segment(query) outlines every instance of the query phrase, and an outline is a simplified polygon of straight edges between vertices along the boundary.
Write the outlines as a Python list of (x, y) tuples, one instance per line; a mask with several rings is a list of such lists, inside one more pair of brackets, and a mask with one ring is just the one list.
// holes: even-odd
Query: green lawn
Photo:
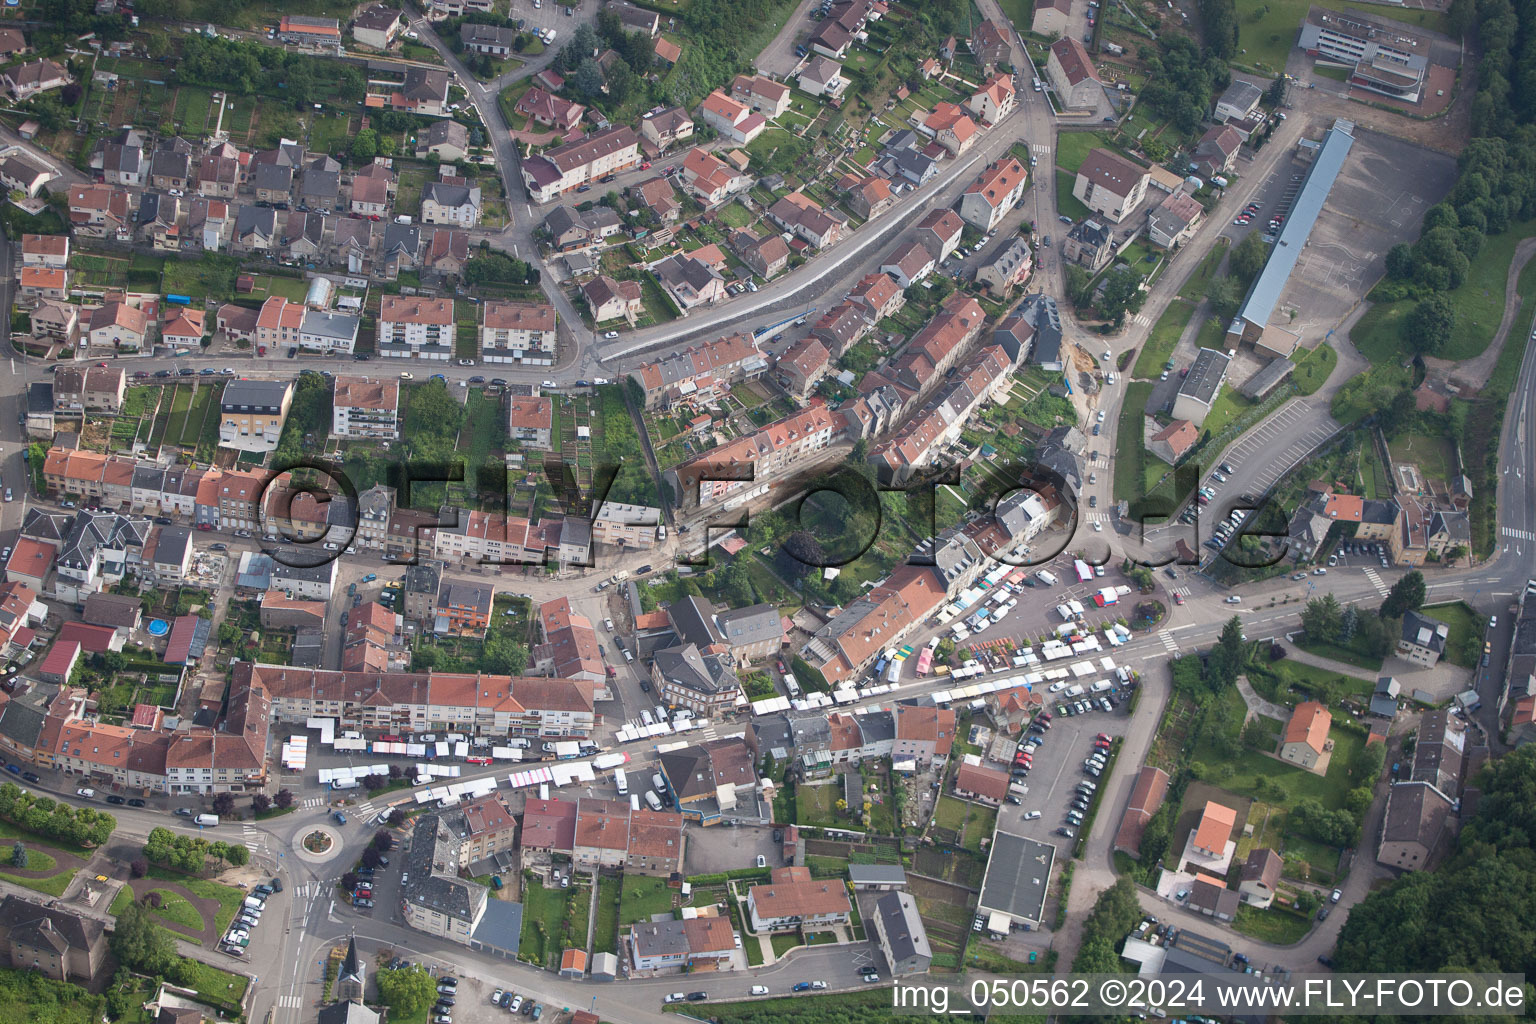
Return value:
[(647, 921), (654, 915), (669, 912), (672, 908), (672, 891), (666, 886), (666, 879), (648, 876), (635, 875), (624, 877), (619, 910), (619, 926), (623, 927), (633, 923)]
[(74, 876), (74, 871), (67, 871), (44, 878), (32, 878), (0, 873), (0, 879), (19, 886), (57, 897), (62, 896)]
[(116, 917), (123, 913), (134, 900), (133, 892), (130, 886), (123, 885), (114, 898), (109, 908), (109, 914)]
[(1157, 378), (1173, 352), (1197, 307), (1194, 303), (1181, 299), (1174, 299), (1152, 329), (1133, 368), (1133, 376), (1149, 380)]
[(1073, 195), (1072, 191), (1075, 180), (1075, 173), (1058, 168), (1056, 172), (1057, 188), (1057, 205), (1058, 213), (1068, 217), (1074, 221), (1080, 221), (1092, 215), (1086, 205)]
[(618, 953), (617, 937), (618, 917), (623, 883), (621, 877), (601, 876), (598, 882), (599, 886), (595, 925), (593, 933), (593, 953), (603, 952)]
[(1340, 696), (1348, 695), (1367, 700), (1375, 688), (1372, 680), (1290, 660), (1283, 660), (1265, 665), (1262, 669), (1256, 668), (1254, 674), (1272, 672), (1278, 684), (1277, 691), (1270, 698), (1279, 703), (1298, 703), (1304, 698), (1291, 690), (1293, 686), (1305, 692), (1306, 697), (1313, 696), (1310, 684), (1322, 682), (1336, 686)]
[(1108, 136), (1100, 132), (1060, 131), (1057, 138), (1056, 166), (1074, 176), (1092, 149), (1101, 148), (1114, 151), (1115, 147), (1110, 144)]
[(250, 981), (247, 977), (218, 969), (194, 960), (187, 959), (182, 961), (185, 974), (183, 981), (198, 992), (205, 1000), (229, 1011), (238, 1012)]
[(774, 933), (770, 939), (772, 949), (776, 958), (782, 957), (790, 950), (803, 945), (799, 932)]
[(556, 962), (562, 950), (562, 926), (566, 913), (568, 890), (547, 889), (535, 878), (529, 881), (523, 895), (523, 916), (521, 936), (520, 956), (544, 967)]
[(169, 923), (182, 926), (197, 931), (203, 930), (204, 922), (201, 914), (194, 905), (181, 895), (166, 889), (153, 889), (152, 893), (158, 894), (162, 902), (159, 908), (149, 907), (151, 913)]
[[(1509, 267), (1518, 242), (1536, 233), (1536, 220), (1516, 224), (1503, 234), (1489, 238), (1461, 286), (1448, 294), (1456, 310), (1456, 320), (1450, 343), (1436, 355), (1449, 360), (1467, 360), (1481, 354), (1491, 340), (1502, 318)], [(1375, 365), (1396, 365), (1410, 356), (1401, 342), (1400, 332), (1403, 321), (1416, 305), (1414, 299), (1373, 305), (1350, 332), (1351, 341)]]
[(796, 823), (802, 825), (825, 827), (835, 827), (834, 804), (839, 797), (840, 787), (833, 783), (819, 785), (800, 785), (795, 788), (796, 804)]
[(1144, 496), (1144, 467), (1147, 461), (1147, 454), (1143, 444), (1142, 427), (1145, 405), (1152, 393), (1153, 383), (1145, 381), (1133, 381), (1127, 385), (1116, 433), (1118, 446), (1115, 452), (1113, 494), (1115, 500), (1133, 501)]
[[(47, 852), (40, 850), (28, 848), (26, 869), (36, 871), (48, 871), (57, 868), (57, 860)], [(8, 859), (3, 866), (12, 866)]]
[(1233, 757), (1223, 757), (1206, 743), (1197, 745), (1190, 759), (1210, 765), (1231, 765), (1234, 774), (1221, 783), (1221, 787), (1241, 796), (1256, 797), (1255, 783), (1262, 778), (1279, 784), (1288, 793), (1283, 805), (1290, 806), (1304, 799), (1316, 799), (1328, 809), (1343, 808), (1345, 798), (1354, 781), (1349, 778), (1348, 767), (1355, 753), (1364, 741), (1359, 735), (1336, 727), (1329, 732), (1334, 746), (1326, 776), (1320, 777), (1301, 767), (1290, 765), (1260, 752), (1243, 748)]
[(1314, 642), (1298, 636), (1296, 642), (1297, 646), (1310, 653), (1374, 672), (1380, 671), (1384, 659), (1374, 658), (1359, 651), (1334, 644)]
[(1320, 342), (1315, 348), (1301, 356), (1292, 375), (1292, 379), (1300, 395), (1311, 395), (1327, 381), (1337, 363), (1337, 353), (1327, 342)]
[(738, 202), (732, 201), (716, 211), (717, 218), (724, 224), (732, 228), (745, 228), (752, 224), (757, 217)]
[(215, 918), (216, 929), (222, 933), (233, 919), (248, 894), (243, 890), (206, 879), (191, 878), (180, 873), (157, 865), (150, 865), (149, 877), (177, 883), (197, 896), (219, 900), (220, 906)]
[[(1238, 16), (1243, 54), (1234, 61), (1273, 75), (1283, 71), (1288, 54), (1295, 45), (1298, 27), (1307, 15), (1310, 0), (1267, 0), (1262, 5), (1242, 4)], [(1443, 33), (1447, 30), (1444, 15), (1433, 11), (1383, 10), (1380, 5), (1345, 1), (1329, 5), (1334, 9), (1367, 13), (1377, 18), (1390, 18), (1411, 26)]]
[(1420, 433), (1408, 433), (1397, 438), (1389, 443), (1388, 448), (1394, 462), (1416, 464), (1423, 475), (1428, 479), (1447, 482), (1455, 470), (1455, 455), (1452, 440), (1443, 436), (1431, 436)]
[(1310, 929), (1310, 921), (1299, 913), (1274, 905), (1264, 910), (1245, 904), (1240, 904), (1233, 926), (1236, 931), (1261, 941), (1279, 945), (1289, 945), (1300, 941)]
[(1198, 303), (1203, 299), (1208, 286), (1222, 260), (1226, 255), (1230, 243), (1227, 238), (1221, 237), (1202, 261), (1199, 267), (1186, 281), (1179, 293), (1179, 298)]
[(1232, 386), (1228, 385), (1223, 388), (1201, 426), (1202, 431), (1208, 431), (1213, 438), (1220, 434), (1232, 421), (1252, 407), (1254, 403), (1240, 395)]
[(1450, 626), (1450, 632), (1446, 646), (1446, 656), (1452, 663), (1464, 668), (1474, 668), (1478, 660), (1475, 646), (1467, 642), (1469, 638), (1482, 637), (1487, 619), (1473, 611), (1464, 601), (1457, 602), (1428, 606), (1421, 609), (1424, 614)]

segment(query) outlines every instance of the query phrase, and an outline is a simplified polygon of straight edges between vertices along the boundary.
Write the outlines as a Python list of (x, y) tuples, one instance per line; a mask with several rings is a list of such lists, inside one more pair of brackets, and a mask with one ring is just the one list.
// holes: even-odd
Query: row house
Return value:
[(876, 272), (865, 276), (848, 293), (846, 300), (864, 308), (871, 319), (877, 322), (898, 312), (905, 304), (904, 292), (888, 274)]
[(533, 670), (537, 673), (563, 679), (578, 679), (590, 682), (606, 691), (606, 674), (596, 630), (589, 618), (574, 611), (567, 598), (559, 598), (539, 605), (538, 623), (541, 640), (530, 653)]
[(617, 173), (633, 166), (639, 162), (639, 139), (633, 129), (622, 125), (603, 130), (529, 158), (522, 162), (522, 175), (532, 201), (541, 203), (548, 202), (557, 196), (612, 173)]
[(978, 336), (985, 321), (985, 311), (973, 297), (957, 292), (944, 301), (940, 312), (912, 337), (899, 359), (890, 366), (890, 376), (898, 385), (920, 393), (937, 383), (959, 359), (971, 342)]
[(766, 369), (766, 364), (752, 337), (746, 334), (733, 334), (703, 345), (696, 346), (636, 369), (629, 375), (644, 391), (646, 408), (651, 409), (663, 402), (698, 395), (705, 398), (729, 387), (738, 381), (754, 379)]
[(94, 412), (115, 415), (121, 410), (126, 388), (126, 373), (121, 367), (75, 366), (61, 366), (54, 372), (53, 385), (54, 409), (60, 413)]
[(801, 649), (801, 656), (832, 684), (858, 677), (883, 650), (899, 645), (902, 639), (944, 603), (947, 597), (945, 588), (932, 567), (907, 564), (900, 567), (886, 580), (849, 604), (817, 631)]
[(832, 367), (828, 351), (821, 341), (813, 337), (805, 337), (780, 355), (775, 364), (779, 382), (790, 395), (803, 400)]
[(440, 673), (349, 673), (245, 662), (233, 668), (234, 685), (260, 685), (270, 694), (273, 720), (287, 724), (299, 724), (316, 715), (339, 718), (343, 727), (390, 732), (454, 729), (485, 737), (514, 736), (586, 737), (595, 727), (594, 685), (586, 680)]
[(731, 233), (727, 243), (742, 261), (760, 278), (769, 279), (782, 272), (787, 268), (791, 252), (788, 245), (779, 234), (770, 233), (759, 239), (746, 229), (737, 229)]
[(897, 196), (887, 179), (872, 175), (861, 176), (849, 174), (839, 181), (837, 187), (846, 197), (845, 202), (856, 215), (867, 220), (879, 216), (895, 205)]
[(874, 329), (874, 321), (865, 307), (850, 300), (844, 300), (826, 311), (813, 323), (809, 336), (821, 342), (826, 349), (831, 359), (839, 359), (855, 344)]
[(792, 192), (773, 204), (767, 211), (768, 219), (781, 228), (792, 233), (810, 245), (821, 249), (834, 244), (842, 238), (846, 222), (837, 215), (830, 213), (813, 200), (799, 192)]
[(68, 194), (69, 214), (72, 227), (75, 233), (84, 237), (121, 239), (128, 230), (130, 213), (129, 194), (121, 189), (106, 185), (71, 186)]
[(844, 418), (818, 401), (810, 407), (699, 455), (666, 472), (663, 479), (672, 489), (675, 502), (686, 507), (707, 507), (723, 501), (739, 491), (765, 485), (767, 481), (783, 477), (818, 457), (841, 436), (845, 425)]
[(932, 463), (934, 452), (957, 439), (969, 418), (1010, 381), (1011, 363), (1001, 346), (988, 346), (962, 368), (954, 378), (944, 383), (929, 403), (908, 421), (896, 435), (876, 446), (869, 453), (868, 460), (883, 481), (895, 485), (903, 484), (914, 474)]
[(649, 506), (641, 506), (604, 500), (591, 520), (591, 537), (594, 544), (626, 550), (649, 549), (656, 543), (657, 527), (662, 522), (660, 510)]

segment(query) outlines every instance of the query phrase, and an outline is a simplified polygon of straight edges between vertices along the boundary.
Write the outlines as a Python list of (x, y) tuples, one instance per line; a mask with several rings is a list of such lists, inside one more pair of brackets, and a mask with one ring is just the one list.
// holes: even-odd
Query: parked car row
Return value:
[[(542, 1005), (531, 999), (515, 993), (510, 990), (497, 989), (490, 998), (490, 1003), (515, 1014), (520, 1014), (536, 1021), (540, 1019), (545, 1011)], [(453, 1003), (450, 998), (449, 1005)]]
[(281, 880), (274, 877), (271, 882), (256, 886), (244, 900), (239, 911), (221, 942), (219, 949), (230, 956), (243, 957), (250, 942), (251, 934), (259, 924), (268, 897), (283, 890)]

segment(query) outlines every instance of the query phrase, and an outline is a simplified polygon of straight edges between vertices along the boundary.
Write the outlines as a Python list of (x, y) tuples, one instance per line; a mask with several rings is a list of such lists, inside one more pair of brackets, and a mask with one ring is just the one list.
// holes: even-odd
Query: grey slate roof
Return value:
[(734, 647), (746, 646), (771, 639), (779, 639), (782, 635), (781, 621), (776, 607), (769, 604), (760, 604), (745, 608), (725, 611), (716, 617), (716, 624), (725, 641)]
[(696, 645), (688, 644), (682, 647), (665, 649), (655, 653), (654, 662), (657, 670), (667, 682), (707, 695), (711, 695), (736, 688), (739, 684), (734, 674), (722, 664), (717, 657), (702, 655)]
[(253, 189), (285, 192), (291, 190), (294, 174), (292, 166), (265, 163), (257, 165), (252, 181)]
[(255, 409), (273, 411), (279, 409), (292, 384), (286, 381), (237, 379), (227, 382), (221, 398), (221, 409), (230, 410)]
[(905, 892), (890, 892), (881, 896), (875, 903), (875, 913), (881, 922), (890, 947), (890, 955), (896, 962), (904, 961), (914, 956), (932, 958), (932, 952), (914, 898)]

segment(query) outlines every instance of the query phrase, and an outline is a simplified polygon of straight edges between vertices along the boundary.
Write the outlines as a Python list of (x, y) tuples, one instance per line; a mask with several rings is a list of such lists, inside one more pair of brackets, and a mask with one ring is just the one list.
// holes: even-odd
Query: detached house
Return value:
[(481, 188), (441, 182), (432, 182), (423, 187), (421, 201), (421, 223), (426, 224), (447, 224), (469, 229), (477, 225), (481, 210)]
[(775, 276), (787, 267), (790, 251), (788, 245), (779, 234), (770, 234), (758, 239), (744, 229), (739, 229), (731, 233), (728, 243), (738, 256), (757, 276), (767, 279)]
[(0, 75), (0, 82), (16, 102), (24, 102), (44, 92), (63, 87), (74, 81), (65, 68), (51, 60), (39, 59), (10, 68)]
[(623, 317), (632, 323), (643, 307), (641, 284), (636, 281), (617, 281), (605, 275), (599, 275), (581, 286), (580, 291), (593, 315), (594, 321), (600, 324)]
[(695, 125), (693, 120), (682, 107), (671, 107), (661, 111), (644, 115), (641, 127), (641, 135), (654, 146), (657, 152), (663, 151), (675, 144), (693, 137)]
[(585, 112), (585, 107), (579, 104), (554, 95), (538, 87), (532, 87), (518, 100), (516, 111), (532, 119), (535, 123), (564, 132), (571, 131), (579, 124)]
[(825, 56), (818, 55), (811, 58), (799, 72), (798, 82), (801, 89), (813, 96), (823, 97), (835, 105), (840, 102), (850, 82), (843, 75), (843, 66), (835, 61)]
[(1009, 75), (1000, 72), (993, 75), (968, 101), (967, 107), (975, 118), (989, 124), (995, 124), (1013, 112), (1016, 105), (1016, 94), (1012, 79)]
[(706, 97), (701, 107), (701, 119), (725, 138), (740, 145), (748, 144), (761, 134), (767, 127), (767, 118), (717, 89)]
[(481, 303), (480, 348), (482, 358), (489, 363), (514, 362), (532, 359), (542, 362), (552, 361), (556, 351), (556, 332), (557, 318), (555, 308), (549, 304), (491, 300)]
[(712, 268), (690, 255), (678, 254), (659, 262), (653, 270), (662, 287), (677, 304), (681, 312), (686, 315), (692, 308), (717, 302), (726, 296), (723, 277)]
[(148, 329), (149, 319), (143, 311), (120, 301), (109, 301), (91, 313), (88, 330), (88, 337), (92, 345), (110, 346), (126, 351), (137, 351), (143, 347)]
[(946, 101), (936, 103), (932, 112), (925, 120), (922, 126), (923, 132), (931, 136), (952, 156), (956, 157), (968, 150), (979, 136), (979, 128), (963, 108)]
[(1010, 156), (988, 166), (978, 178), (967, 188), (960, 201), (959, 214), (964, 220), (983, 232), (990, 232), (1019, 201), (1028, 183), (1028, 170), (1017, 158)]
[(737, 75), (732, 83), (731, 97), (763, 114), (770, 119), (778, 117), (788, 109), (790, 102), (790, 91), (787, 86), (760, 75)]
[(792, 233), (807, 243), (818, 248), (825, 248), (841, 240), (845, 222), (838, 216), (829, 213), (813, 200), (799, 192), (791, 192), (773, 204), (767, 211), (768, 219), (781, 228)]
[(1077, 172), (1072, 194), (1086, 205), (1089, 209), (1115, 224), (1123, 222), (1143, 200), (1149, 177), (1145, 169), (1114, 153), (1103, 149), (1092, 149)]

